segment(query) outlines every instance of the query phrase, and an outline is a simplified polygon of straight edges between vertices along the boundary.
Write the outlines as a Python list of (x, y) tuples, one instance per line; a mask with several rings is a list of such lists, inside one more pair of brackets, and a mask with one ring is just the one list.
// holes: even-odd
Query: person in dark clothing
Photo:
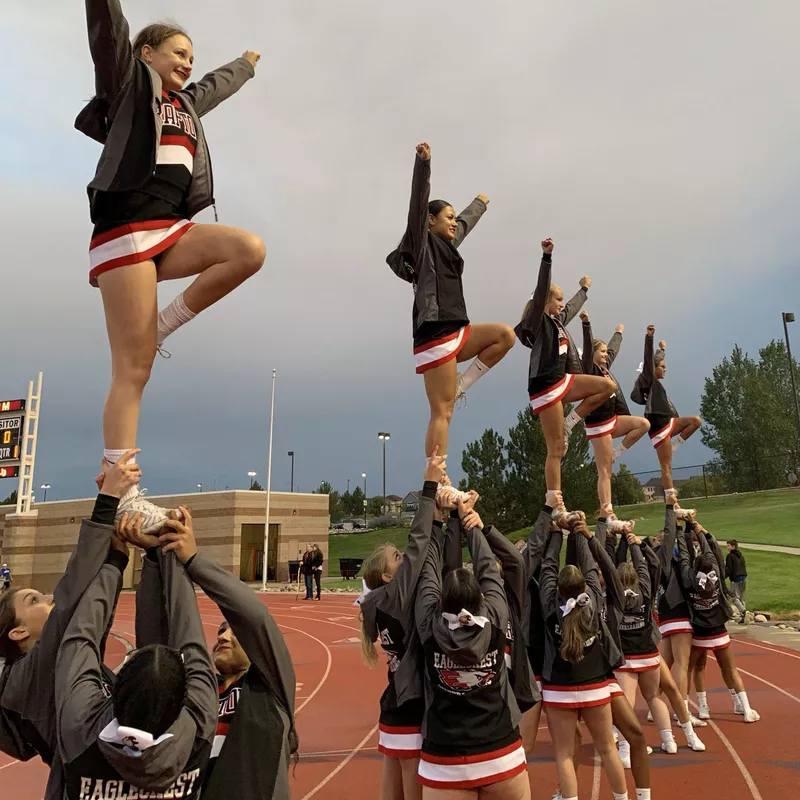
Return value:
[(11, 586), (12, 580), (11, 572), (7, 564), (4, 563), (0, 569), (0, 589), (4, 590), (8, 590)]
[[(485, 195), (478, 195), (468, 207), (457, 216), (452, 206), (443, 200), (430, 201), (431, 147), (425, 142), (417, 144), (407, 228), (398, 248), (387, 257), (387, 262), (396, 274), (414, 285), (414, 302), (412, 315), (414, 355), (417, 373), (423, 375), (430, 408), (430, 418), (425, 441), (425, 456), (430, 458), (436, 446), (446, 459), (450, 422), (455, 403), (462, 398), (471, 386), (502, 359), (514, 344), (514, 332), (509, 326), (501, 324), (471, 324), (467, 312), (462, 283), (464, 261), (458, 249), (485, 212), (489, 201)], [(440, 507), (453, 507), (460, 494), (454, 487), (443, 485), (440, 491), (452, 497), (449, 505), (437, 497)], [(457, 364), (475, 359), (463, 373), (458, 373)]]
[[(169, 24), (150, 24), (131, 41), (129, 26), (118, 0), (85, 0), (90, 53), (94, 65), (95, 95), (76, 118), (75, 128), (104, 146), (97, 169), (88, 189), (93, 233), (89, 249), (90, 283), (100, 288), (114, 367), (103, 419), (104, 447), (102, 467), (106, 471), (136, 440), (141, 399), (157, 351), (169, 335), (255, 274), (265, 261), (265, 246), (258, 236), (235, 228), (190, 222), (193, 216), (214, 203), (211, 163), (201, 118), (238, 91), (253, 75), (261, 54), (252, 51), (187, 85), (194, 64), (193, 44), (183, 29)], [(144, 513), (146, 533), (159, 531), (169, 516), (134, 487), (120, 502), (118, 513)], [(157, 282), (195, 277), (194, 282), (158, 313)]]
[[(110, 625), (128, 558), (128, 545), (116, 536), (108, 557), (80, 601), (61, 641), (55, 671), (55, 691), (59, 752), (64, 769), (65, 800), (86, 800), (92, 797), (133, 797), (145, 794), (199, 798), (212, 746), (217, 713), (216, 684), (192, 584), (173, 553), (156, 551), (154, 569), (160, 572), (162, 591), (152, 594), (150, 609), (145, 601), (136, 606), (137, 649), (129, 655), (110, 688), (104, 684), (99, 642)], [(117, 523), (120, 530), (127, 524), (127, 513)], [(142, 525), (143, 515), (135, 514), (135, 524)], [(189, 513), (181, 508), (184, 517), (190, 525)]]
[(731, 601), (741, 615), (740, 622), (746, 623), (746, 588), (747, 572), (745, 558), (739, 549), (737, 540), (727, 540), (727, 547), (728, 553), (725, 560), (725, 577), (730, 583), (730, 591)]
[(308, 543), (302, 556), (301, 568), (304, 579), (306, 595), (304, 600), (313, 600), (313, 584), (314, 576), (312, 562), (314, 553), (312, 544)]
[(316, 586), (316, 599), (317, 601), (321, 600), (321, 580), (324, 560), (322, 552), (316, 542), (312, 547), (312, 565), (313, 575)]
[[(541, 242), (543, 254), (535, 290), (525, 307), (521, 320), (515, 329), (516, 337), (531, 350), (528, 377), (528, 391), (532, 413), (539, 416), (547, 446), (547, 457), (545, 463), (545, 478), (547, 491), (561, 491), (561, 463), (573, 427), (612, 395), (616, 386), (610, 378), (593, 375), (584, 375), (576, 354), (574, 363), (569, 362), (572, 348), (565, 328), (585, 303), (591, 282), (589, 275), (581, 278), (579, 292), (565, 304), (562, 288), (551, 283), (553, 240), (547, 239)], [(564, 419), (563, 403), (579, 401), (579, 405)], [(557, 518), (563, 510), (556, 509)]]
[[(108, 558), (115, 516), (120, 497), (138, 482), (141, 473), (138, 466), (131, 460), (137, 451), (129, 451), (99, 480), (99, 491), (91, 517), (82, 521), (77, 544), (51, 598), (32, 588), (15, 588), (0, 596), (0, 750), (18, 760), (26, 761), (38, 754), (50, 769), (45, 795), (46, 800), (63, 800), (64, 791), (62, 766), (57, 737), (54, 674), (59, 649), (66, 630), (83, 595)], [(113, 673), (104, 668), (102, 679), (107, 685), (113, 682)]]
[[(680, 417), (661, 382), (666, 374), (665, 352), (667, 343), (662, 339), (659, 343), (659, 350), (653, 353), (655, 326), (651, 325), (647, 328), (641, 372), (630, 395), (632, 402), (645, 406), (645, 417), (650, 424), (649, 435), (657, 454), (661, 470), (662, 483), (667, 503), (673, 503), (677, 497), (672, 478), (672, 458), (676, 450), (702, 426), (702, 420), (699, 416)], [(673, 443), (672, 437), (677, 437)]]

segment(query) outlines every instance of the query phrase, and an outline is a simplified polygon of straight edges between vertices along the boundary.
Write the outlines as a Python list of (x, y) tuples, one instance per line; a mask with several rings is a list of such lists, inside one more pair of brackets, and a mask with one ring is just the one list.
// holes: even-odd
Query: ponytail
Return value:
[(361, 629), (360, 634), (362, 659), (366, 666), (373, 669), (378, 663), (378, 654), (374, 642), (366, 630), (363, 618), (361, 614)]
[(560, 655), (563, 660), (572, 664), (576, 664), (583, 660), (585, 643), (591, 635), (584, 622), (580, 607), (576, 607), (573, 612), (562, 619), (562, 642), (560, 650)]

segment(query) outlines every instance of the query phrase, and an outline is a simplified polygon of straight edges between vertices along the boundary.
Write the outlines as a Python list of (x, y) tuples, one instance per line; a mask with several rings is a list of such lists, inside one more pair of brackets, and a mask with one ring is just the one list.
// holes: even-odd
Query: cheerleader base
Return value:
[(423, 740), (420, 727), (399, 727), (384, 725), (382, 722), (379, 726), (379, 736), (378, 751), (388, 757), (402, 759), (419, 758)]
[(543, 683), (542, 690), (543, 706), (548, 707), (571, 709), (587, 708), (604, 705), (610, 703), (612, 698), (624, 695), (618, 683), (611, 677), (595, 683), (569, 686), (561, 686)]
[(624, 665), (617, 668), (616, 672), (631, 673), (639, 673), (659, 669), (661, 660), (658, 652), (646, 655), (638, 655), (626, 656)]
[(439, 756), (421, 752), (418, 774), (418, 782), (428, 787), (447, 790), (468, 789), (489, 785), (513, 778), (527, 769), (526, 756), (520, 740), (504, 748), (485, 753), (465, 756)]

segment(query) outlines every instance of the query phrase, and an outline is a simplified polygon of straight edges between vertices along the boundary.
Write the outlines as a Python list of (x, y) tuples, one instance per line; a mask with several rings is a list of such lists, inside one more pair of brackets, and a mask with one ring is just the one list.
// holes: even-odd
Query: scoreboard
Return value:
[(21, 447), (25, 426), (25, 411), (26, 401), (22, 399), (0, 401), (0, 479), (19, 476), (19, 463), (21, 456)]

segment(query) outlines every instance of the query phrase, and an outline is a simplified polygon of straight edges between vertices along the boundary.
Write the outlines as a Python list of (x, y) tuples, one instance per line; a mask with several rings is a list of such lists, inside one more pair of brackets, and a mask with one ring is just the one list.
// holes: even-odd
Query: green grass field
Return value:
[[(715, 498), (691, 500), (691, 506), (698, 509), (698, 520), (722, 542), (734, 538), (744, 542), (800, 547), (800, 491), (785, 490)], [(745, 550), (748, 572), (748, 607), (754, 610), (772, 611), (777, 613), (800, 610), (800, 592), (795, 588), (800, 562), (800, 556)], [(379, 544), (390, 542), (402, 550), (407, 543), (407, 529), (391, 528), (360, 534), (342, 534), (329, 537), (331, 576), (339, 576), (338, 559), (347, 557), (366, 558)], [(637, 532), (654, 533), (663, 526), (663, 503), (653, 503), (617, 508), (618, 517), (637, 519)], [(359, 587), (359, 581), (337, 581), (324, 584), (330, 587)], [(512, 541), (528, 536), (528, 529), (507, 534)]]

